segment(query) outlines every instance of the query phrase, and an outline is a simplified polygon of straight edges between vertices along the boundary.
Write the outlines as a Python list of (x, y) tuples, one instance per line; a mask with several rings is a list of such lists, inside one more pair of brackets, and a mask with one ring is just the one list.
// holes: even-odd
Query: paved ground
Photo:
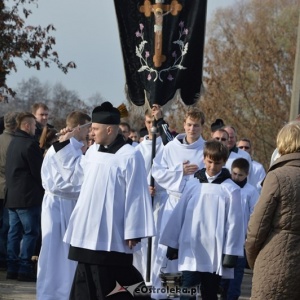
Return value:
[[(35, 283), (20, 282), (15, 280), (6, 280), (6, 271), (0, 271), (0, 300), (36, 300), (35, 289)], [(239, 300), (249, 300), (250, 298), (251, 286), (252, 272), (246, 269), (245, 273), (242, 288), (242, 294)], [(56, 299), (59, 300), (61, 299)]]
[(34, 300), (36, 299), (35, 292), (35, 283), (28, 282), (21, 282), (14, 280), (6, 280), (6, 272), (4, 271), (0, 271), (0, 299), (3, 300)]

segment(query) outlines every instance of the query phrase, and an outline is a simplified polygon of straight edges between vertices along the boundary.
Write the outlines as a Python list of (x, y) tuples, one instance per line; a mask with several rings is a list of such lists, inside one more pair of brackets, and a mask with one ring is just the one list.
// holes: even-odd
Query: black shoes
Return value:
[(32, 273), (21, 273), (11, 272), (7, 272), (7, 274), (6, 279), (22, 281), (23, 282), (36, 282), (36, 275)]
[(36, 275), (32, 273), (18, 273), (17, 281), (18, 279), (18, 281), (29, 282), (36, 282)]
[(18, 273), (16, 272), (7, 272), (6, 279), (14, 280), (18, 279)]
[(7, 269), (7, 265), (6, 261), (0, 260), (0, 271), (6, 271)]

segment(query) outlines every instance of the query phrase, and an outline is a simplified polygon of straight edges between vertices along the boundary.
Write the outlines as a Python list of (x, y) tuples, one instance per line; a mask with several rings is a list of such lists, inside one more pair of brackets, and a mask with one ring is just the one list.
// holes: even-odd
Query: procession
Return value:
[[(104, 100), (89, 107), (70, 109), (64, 115), (63, 123), (51, 123), (56, 117), (57, 111), (50, 101), (34, 101), (23, 110), (9, 110), (0, 119), (0, 293), (0, 299), (81, 300), (179, 299), (184, 300), (300, 299), (299, 279), (300, 241), (300, 187), (298, 183), (300, 174), (300, 114), (294, 112), (273, 130), (273, 140), (267, 140), (268, 148), (263, 146), (264, 161), (257, 161), (259, 134), (263, 129), (257, 123), (244, 125), (258, 130), (247, 135), (240, 135), (242, 117), (238, 109), (218, 111), (219, 103), (204, 105), (204, 99), (213, 93), (202, 79), (207, 69), (204, 59), (207, 1), (187, 0), (133, 0), (126, 3), (122, 0), (114, 0), (119, 31), (126, 81), (125, 93), (128, 103), (117, 105), (112, 101)], [(10, 288), (17, 292), (10, 294), (4, 290)], [(256, 115), (264, 115), (257, 109), (253, 109)]]

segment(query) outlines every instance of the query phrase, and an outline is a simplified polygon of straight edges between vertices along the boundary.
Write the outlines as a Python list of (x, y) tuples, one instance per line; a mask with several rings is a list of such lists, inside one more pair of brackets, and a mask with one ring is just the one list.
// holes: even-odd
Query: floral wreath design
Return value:
[[(174, 78), (171, 73), (171, 71), (178, 70), (183, 70), (187, 68), (182, 65), (183, 57), (187, 54), (188, 48), (188, 42), (184, 43), (184, 39), (188, 34), (188, 29), (184, 27), (184, 23), (182, 20), (178, 25), (180, 29), (179, 32), (179, 36), (177, 40), (172, 43), (178, 45), (179, 51), (175, 50), (172, 52), (172, 57), (174, 58), (173, 65), (167, 68), (158, 71), (148, 65), (148, 59), (150, 56), (150, 52), (145, 50), (145, 45), (149, 42), (144, 39), (144, 26), (141, 22), (139, 25), (140, 30), (135, 33), (136, 37), (142, 40), (138, 46), (136, 46), (136, 56), (140, 58), (141, 67), (137, 72), (149, 72), (147, 79), (149, 81), (153, 80), (154, 82), (158, 79), (163, 83), (162, 74), (168, 72), (167, 80), (171, 81), (175, 79)], [(154, 74), (153, 78), (151, 74)]]

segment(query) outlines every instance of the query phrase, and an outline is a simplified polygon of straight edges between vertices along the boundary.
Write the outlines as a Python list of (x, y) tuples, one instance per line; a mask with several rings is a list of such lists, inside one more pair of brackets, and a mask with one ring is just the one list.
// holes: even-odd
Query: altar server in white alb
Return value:
[[(161, 231), (162, 231), (172, 212), (179, 200), (187, 182), (193, 178), (195, 172), (204, 167), (203, 160), (203, 153), (204, 141), (201, 135), (204, 122), (204, 114), (196, 108), (192, 108), (185, 114), (184, 127), (185, 133), (179, 134), (170, 142), (164, 147), (162, 155), (154, 158), (152, 169), (152, 174), (157, 183), (162, 187), (166, 189), (169, 196), (164, 209), (161, 224)], [(161, 281), (159, 277), (160, 271), (162, 267), (167, 267), (164, 272), (177, 272), (177, 262), (168, 262), (165, 255), (167, 248), (163, 245), (159, 245), (153, 267), (152, 278), (152, 283), (156, 290), (161, 287)], [(167, 298), (167, 294), (155, 292), (150, 296), (156, 299)]]
[[(250, 173), (248, 177), (248, 183), (252, 184), (257, 190), (260, 194), (262, 188), (261, 184), (264, 179), (266, 175), (266, 173), (263, 165), (257, 161), (256, 161), (252, 159), (252, 168)], [(252, 155), (253, 150), (252, 149), (252, 144), (249, 138), (241, 138), (237, 143), (237, 147), (249, 153), (249, 155)]]
[[(71, 216), (65, 236), (64, 241), (70, 244), (69, 259), (79, 262), (77, 267), (71, 292), (70, 299), (109, 299), (132, 299), (135, 288), (144, 284), (141, 274), (132, 266), (133, 252), (139, 248), (138, 243), (141, 238), (153, 236), (155, 232), (150, 196), (142, 154), (125, 142), (123, 137), (119, 134), (120, 112), (108, 102), (104, 102), (101, 106), (96, 107), (92, 113), (92, 135), (95, 142), (88, 150), (85, 156), (78, 154), (82, 144), (72, 137), (55, 155), (55, 167), (64, 171), (68, 181), (76, 185), (82, 183), (81, 191), (76, 205)], [(134, 298), (140, 298), (136, 294)]]
[[(151, 109), (146, 110), (145, 115), (145, 124), (148, 134), (144, 136), (143, 141), (135, 148), (142, 153), (144, 159), (150, 193), (153, 199), (153, 212), (156, 229), (156, 236), (152, 238), (151, 261), (152, 265), (156, 254), (156, 250), (158, 246), (158, 239), (155, 237), (159, 236), (162, 214), (168, 195), (165, 189), (160, 186), (154, 181), (154, 187), (151, 186), (151, 178), (152, 174), (151, 170), (152, 166), (152, 154), (157, 157), (161, 155), (164, 147), (164, 143), (168, 143), (168, 137), (172, 138), (171, 134), (168, 130), (168, 126), (163, 120), (162, 110), (160, 106), (156, 104), (154, 104)], [(141, 251), (134, 252), (134, 264), (146, 280), (148, 239), (143, 239)], [(155, 143), (155, 153), (152, 153), (153, 139), (152, 129), (155, 124), (154, 119), (160, 122), (160, 126), (164, 126), (159, 132), (157, 129), (157, 135)], [(161, 132), (165, 135), (163, 140), (160, 134)]]
[[(182, 272), (182, 290), (200, 285), (202, 300), (218, 300), (217, 292), (221, 276), (225, 278), (233, 278), (233, 270), (237, 257), (243, 255), (244, 232), (243, 227), (243, 219), (240, 188), (231, 180), (229, 171), (224, 167), (228, 154), (228, 149), (218, 141), (212, 140), (207, 142), (204, 151), (205, 168), (197, 172), (194, 179), (188, 182), (178, 204), (174, 210), (160, 238), (160, 242), (168, 247), (167, 258), (172, 259), (178, 259), (178, 270)], [(196, 300), (196, 295), (181, 294), (180, 300)]]
[[(257, 190), (254, 186), (249, 183), (247, 177), (249, 173), (249, 164), (247, 160), (243, 158), (239, 158), (234, 160), (232, 164), (231, 175), (232, 180), (241, 188), (241, 196), (244, 219), (244, 238), (246, 239), (248, 223), (251, 215), (258, 200), (259, 194)], [(234, 279), (223, 279), (221, 282), (222, 289), (221, 298), (224, 299), (239, 299), (241, 292), (241, 285), (243, 280), (245, 265), (246, 267), (246, 260), (245, 256), (241, 257), (238, 257), (236, 265), (234, 269)]]
[[(38, 262), (37, 287), (37, 300), (68, 300), (77, 263), (68, 259), (69, 245), (63, 242), (63, 238), (72, 212), (75, 206), (82, 184), (72, 185), (64, 180), (64, 172), (62, 173), (53, 164), (52, 159), (60, 145), (57, 143), (50, 147), (45, 156), (41, 170), (42, 182), (45, 192), (42, 204), (42, 213), (41, 217), (42, 233), (42, 245)], [(86, 114), (79, 111), (73, 111), (67, 117), (66, 122), (67, 128), (72, 129), (80, 125), (88, 124), (92, 119)], [(89, 126), (87, 126), (76, 132), (76, 140), (81, 141), (86, 140), (89, 130)], [(82, 156), (80, 148), (77, 155)]]

